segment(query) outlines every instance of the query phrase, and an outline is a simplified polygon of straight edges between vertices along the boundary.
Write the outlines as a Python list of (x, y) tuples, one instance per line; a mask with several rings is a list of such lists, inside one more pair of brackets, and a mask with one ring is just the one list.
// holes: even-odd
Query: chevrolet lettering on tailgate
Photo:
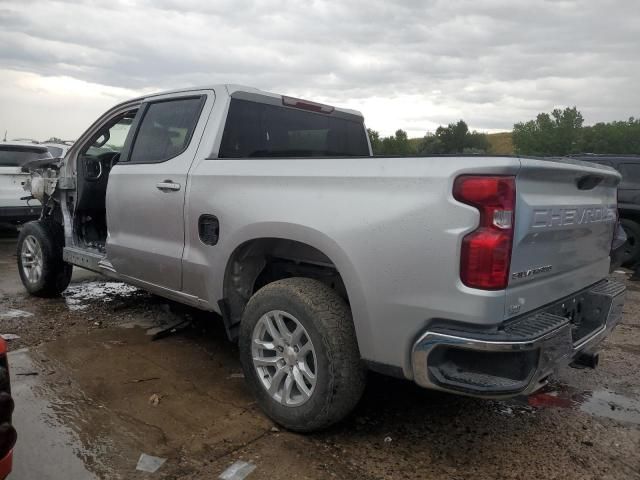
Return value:
[(616, 218), (616, 206), (583, 206), (585, 207), (554, 208), (534, 209), (532, 227), (535, 228), (546, 228), (602, 222), (615, 222)]

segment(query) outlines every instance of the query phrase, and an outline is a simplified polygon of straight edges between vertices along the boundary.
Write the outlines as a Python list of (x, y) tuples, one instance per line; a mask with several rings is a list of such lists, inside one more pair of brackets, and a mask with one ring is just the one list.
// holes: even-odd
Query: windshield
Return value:
[(4, 145), (0, 144), (0, 167), (21, 167), (26, 163), (35, 160), (51, 158), (51, 156), (46, 148), (34, 146)]
[(47, 146), (47, 148), (51, 154), (54, 158), (58, 158), (62, 156), (63, 150), (63, 148), (59, 147), (51, 146)]

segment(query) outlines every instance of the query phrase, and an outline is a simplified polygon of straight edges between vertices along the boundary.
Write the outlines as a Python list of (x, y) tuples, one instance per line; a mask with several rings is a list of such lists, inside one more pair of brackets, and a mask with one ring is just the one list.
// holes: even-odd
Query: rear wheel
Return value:
[(318, 281), (305, 278), (293, 278), (273, 282), (260, 289), (247, 304), (240, 329), (239, 343), (241, 360), (245, 376), (263, 411), (276, 422), (291, 430), (305, 432), (325, 428), (345, 417), (356, 405), (362, 394), (365, 383), (365, 372), (360, 357), (350, 311), (344, 300), (332, 289)]
[(623, 218), (621, 220), (621, 224), (627, 236), (627, 240), (623, 247), (622, 260), (622, 265), (629, 267), (633, 267), (640, 259), (640, 224), (632, 220)]
[(24, 225), (18, 238), (17, 249), (17, 258), (19, 274), (23, 284), (29, 293), (36, 296), (47, 297), (57, 296), (65, 290), (70, 283), (72, 272), (72, 265), (63, 261), (62, 253), (64, 242), (64, 235), (62, 226), (50, 220), (38, 220)]

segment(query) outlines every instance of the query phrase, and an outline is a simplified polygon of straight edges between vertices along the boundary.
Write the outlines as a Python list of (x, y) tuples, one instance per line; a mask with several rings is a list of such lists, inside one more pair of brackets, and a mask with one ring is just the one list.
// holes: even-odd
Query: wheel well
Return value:
[(619, 216), (621, 220), (624, 219), (630, 220), (640, 224), (640, 212), (631, 210), (621, 210), (623, 209), (619, 210)]
[(228, 335), (232, 339), (237, 338), (237, 329), (246, 305), (253, 294), (265, 285), (284, 278), (299, 277), (313, 278), (327, 284), (348, 302), (348, 296), (341, 276), (333, 262), (321, 251), (307, 244), (292, 240), (273, 238), (264, 238), (248, 241), (237, 248), (228, 261), (224, 279), (224, 299), (218, 302), (221, 309)]

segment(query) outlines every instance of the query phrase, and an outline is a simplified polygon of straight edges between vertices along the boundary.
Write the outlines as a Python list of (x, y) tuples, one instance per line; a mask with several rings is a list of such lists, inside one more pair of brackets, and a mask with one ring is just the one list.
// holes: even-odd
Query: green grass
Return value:
[[(510, 155), (514, 153), (512, 139), (512, 132), (498, 132), (500, 133), (487, 134), (487, 136), (490, 146), (487, 153), (499, 155)], [(423, 138), (411, 138), (409, 141), (412, 147), (413, 153), (417, 153)]]
[(514, 153), (512, 139), (512, 132), (498, 132), (500, 133), (486, 134), (490, 145), (488, 153), (493, 154), (498, 154), (509, 155)]

